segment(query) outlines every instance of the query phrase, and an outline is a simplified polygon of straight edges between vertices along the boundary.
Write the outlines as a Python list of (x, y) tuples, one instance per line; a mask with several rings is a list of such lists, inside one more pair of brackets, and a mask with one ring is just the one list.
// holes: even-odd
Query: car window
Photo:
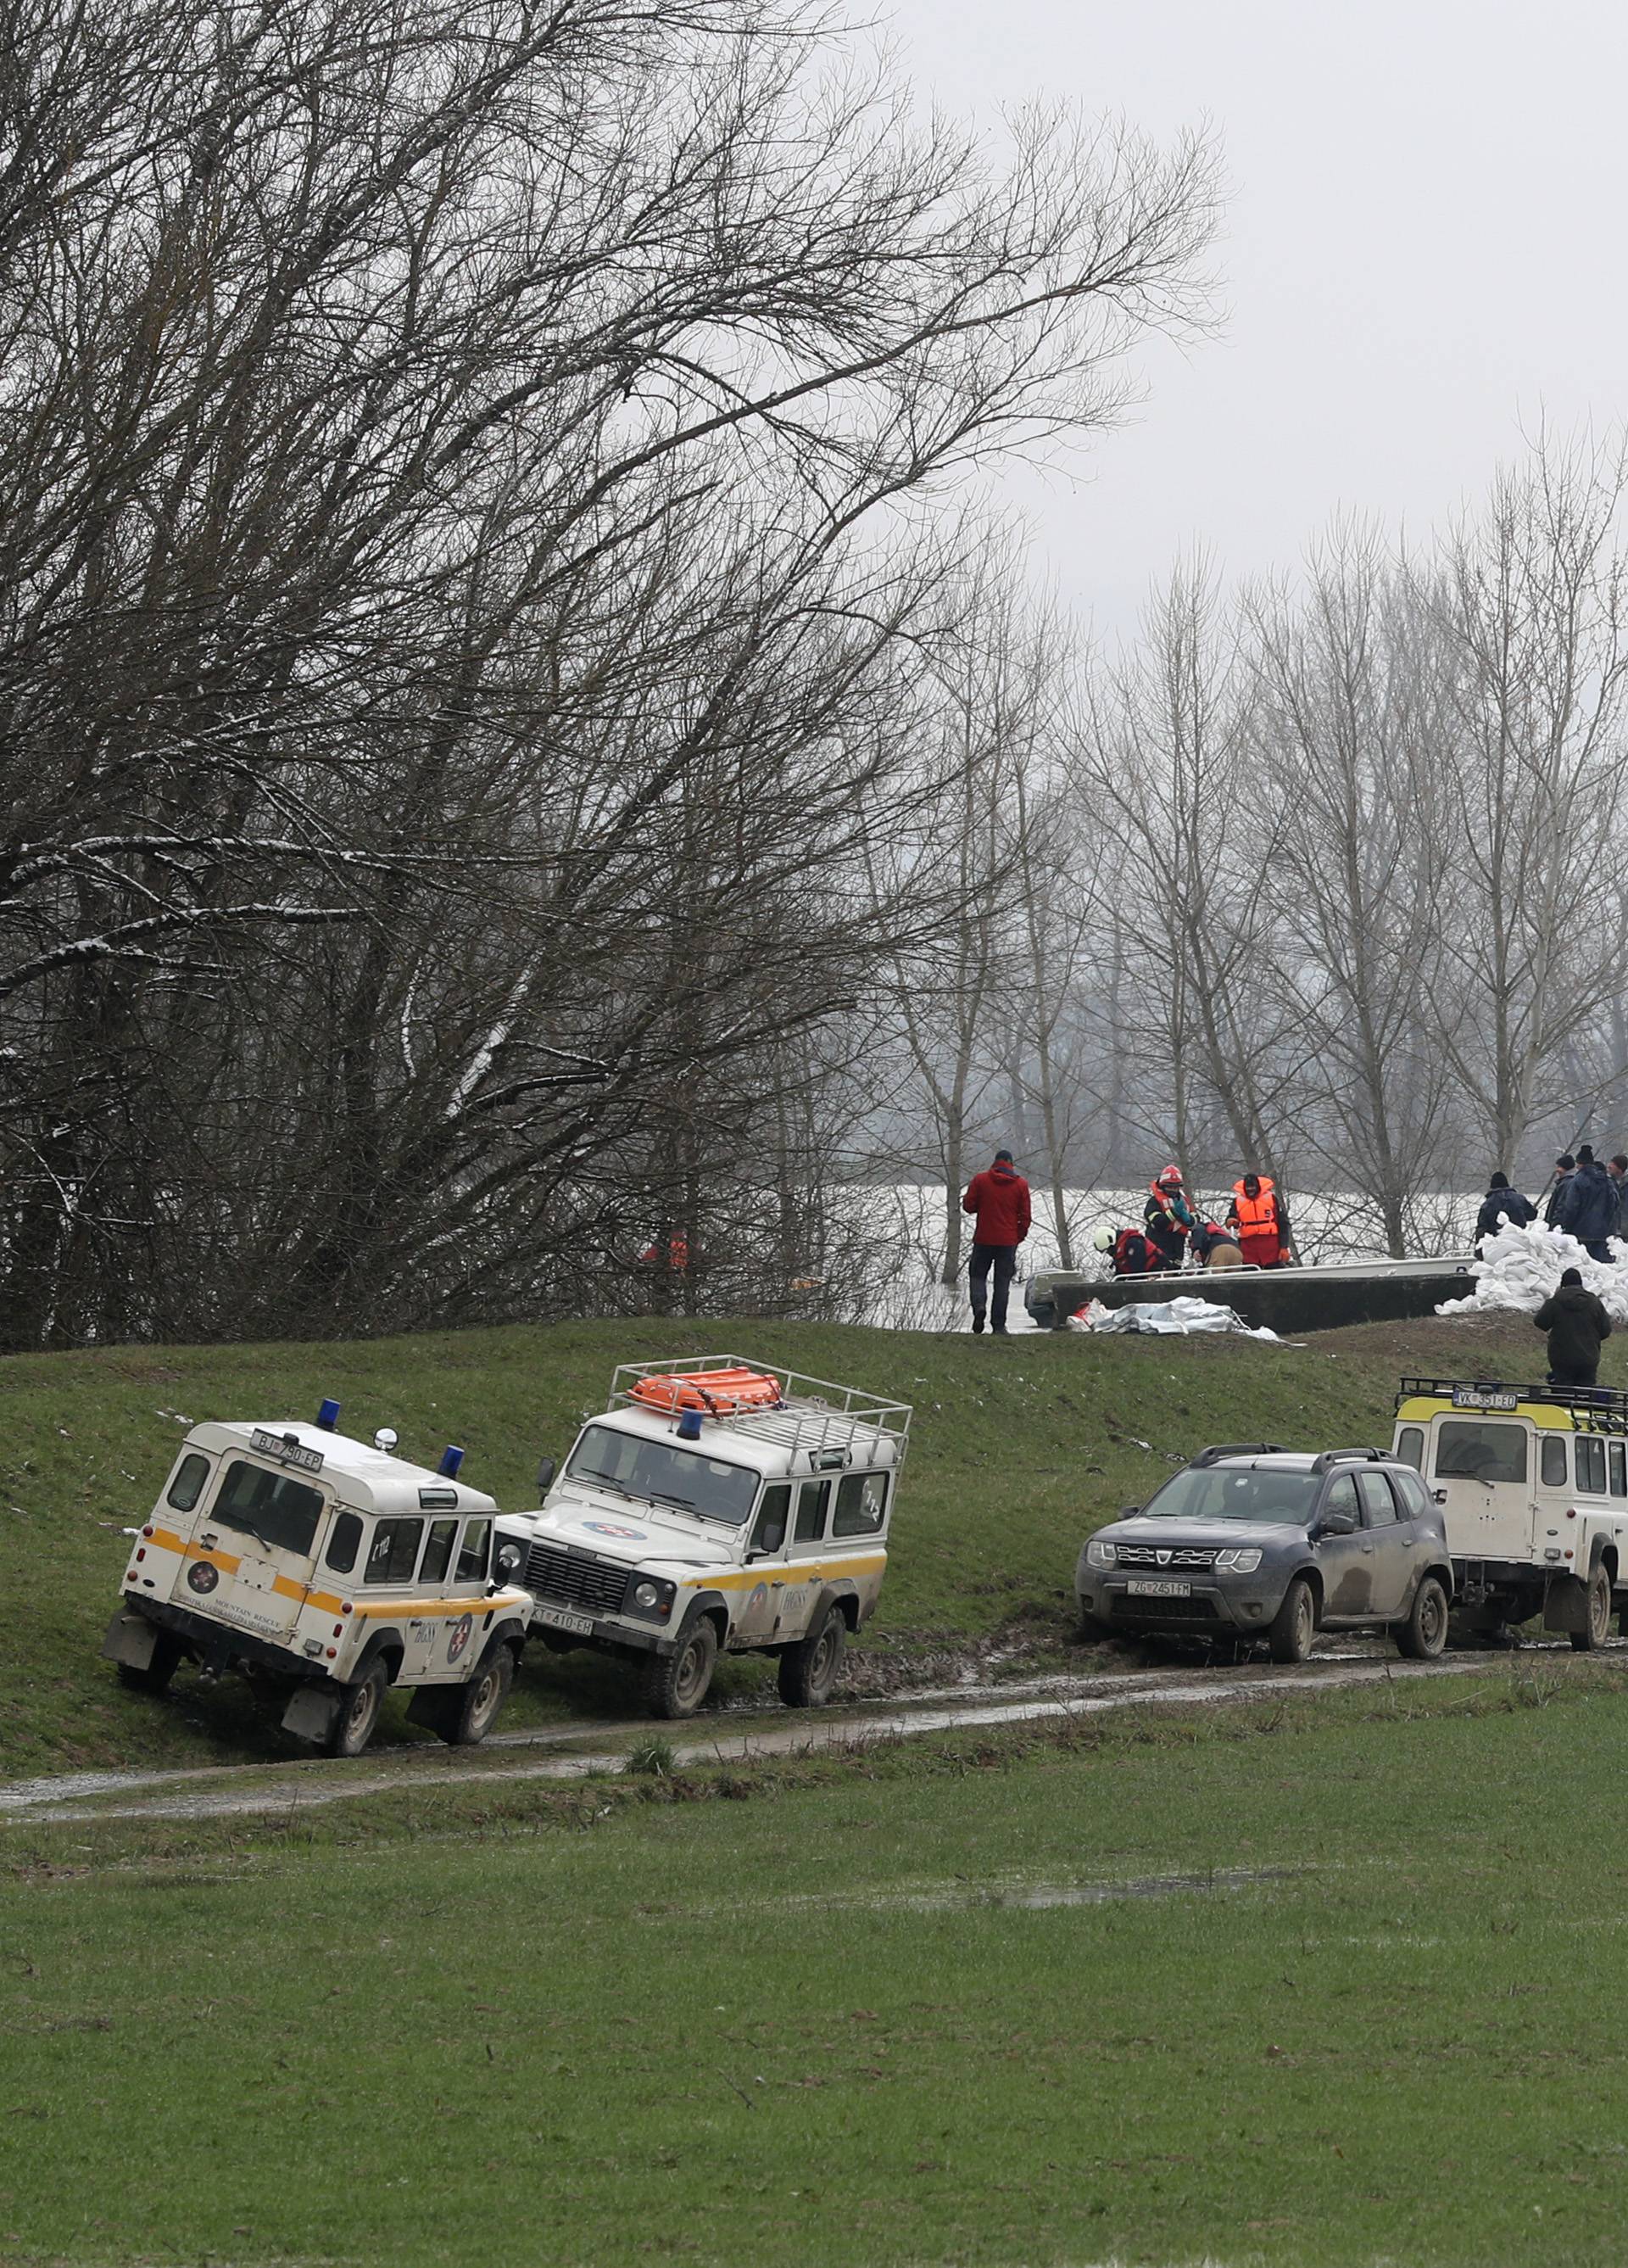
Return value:
[(1438, 1429), (1435, 1454), (1435, 1472), (1437, 1478), (1465, 1478), (1490, 1484), (1503, 1483), (1525, 1484), (1528, 1476), (1527, 1433), (1519, 1425), (1461, 1420), (1443, 1420)]
[(458, 1526), (457, 1520), (440, 1520), (431, 1523), (420, 1566), (418, 1579), (421, 1584), (438, 1584), (444, 1580), (451, 1560), (453, 1543)]
[(1401, 1517), (1413, 1521), (1426, 1516), (1432, 1509), (1432, 1500), (1421, 1479), (1412, 1471), (1393, 1470), (1390, 1478), (1401, 1506)]
[(354, 1569), (363, 1530), (363, 1521), (354, 1512), (341, 1511), (336, 1516), (330, 1532), (324, 1563), (335, 1572), (348, 1573)]
[(209, 1471), (209, 1459), (198, 1452), (190, 1452), (182, 1457), (170, 1483), (165, 1500), (172, 1507), (182, 1512), (189, 1512), (195, 1508)]
[(1540, 1476), (1542, 1485), (1564, 1489), (1567, 1477), (1566, 1442), (1563, 1437), (1546, 1433), (1542, 1439), (1540, 1452)]
[(1353, 1524), (1359, 1524), (1360, 1516), (1355, 1475), (1348, 1472), (1338, 1475), (1330, 1487), (1322, 1508), (1324, 1513), (1333, 1513), (1350, 1518)]
[(1371, 1528), (1396, 1524), (1396, 1508), (1389, 1484), (1383, 1475), (1375, 1472), (1366, 1472), (1357, 1476), (1358, 1492), (1361, 1500), (1366, 1525)]
[(771, 1553), (780, 1551), (784, 1546), (789, 1511), (790, 1488), (786, 1484), (766, 1487), (754, 1527), (750, 1548), (759, 1552)]
[(288, 1476), (236, 1459), (226, 1466), (224, 1478), (209, 1513), (209, 1523), (225, 1526), (252, 1536), (264, 1547), (280, 1549), (302, 1557), (309, 1554), (325, 1502), (319, 1491)]
[(364, 1568), (363, 1580), (367, 1585), (407, 1583), (412, 1580), (424, 1522), (415, 1518), (392, 1518), (377, 1521)]
[(1609, 1445), (1610, 1475), (1610, 1493), (1617, 1497), (1628, 1496), (1628, 1446), (1620, 1440), (1612, 1440)]
[(1598, 1437), (1579, 1436), (1574, 1446), (1577, 1491), (1602, 1495), (1607, 1492), (1605, 1441)]
[(799, 1490), (795, 1527), (795, 1540), (798, 1543), (817, 1542), (824, 1536), (832, 1485), (829, 1481), (803, 1483)]
[(857, 1537), (879, 1534), (884, 1521), (888, 1476), (881, 1473), (852, 1473), (843, 1476), (838, 1489), (836, 1508), (832, 1528), (832, 1537)]
[(457, 1579), (459, 1582), (483, 1580), (487, 1576), (492, 1522), (487, 1518), (469, 1520), (466, 1524), (457, 1564)]
[(1423, 1429), (1418, 1426), (1409, 1425), (1399, 1429), (1395, 1454), (1397, 1458), (1416, 1469), (1422, 1471), (1424, 1436)]

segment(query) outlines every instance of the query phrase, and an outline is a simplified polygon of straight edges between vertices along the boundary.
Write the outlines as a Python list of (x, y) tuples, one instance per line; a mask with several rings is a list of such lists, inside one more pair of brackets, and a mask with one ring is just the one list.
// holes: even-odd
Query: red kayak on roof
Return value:
[(730, 1368), (691, 1374), (656, 1374), (642, 1378), (631, 1388), (631, 1397), (655, 1409), (665, 1410), (700, 1410), (717, 1417), (778, 1406), (781, 1399), (779, 1383), (770, 1376), (744, 1368)]

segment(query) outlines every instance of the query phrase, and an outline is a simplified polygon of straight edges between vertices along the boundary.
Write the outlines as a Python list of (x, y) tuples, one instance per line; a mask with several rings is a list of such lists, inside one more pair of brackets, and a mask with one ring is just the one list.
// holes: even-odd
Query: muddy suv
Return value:
[(1304, 1454), (1259, 1443), (1207, 1447), (1148, 1502), (1089, 1536), (1079, 1555), (1075, 1585), (1082, 1629), (1092, 1634), (1177, 1631), (1233, 1639), (1263, 1636), (1278, 1661), (1303, 1661), (1320, 1630), (1386, 1631), (1407, 1657), (1432, 1659), (1445, 1646), (1454, 1580), (1441, 1511), (1412, 1466), (1368, 1447)]

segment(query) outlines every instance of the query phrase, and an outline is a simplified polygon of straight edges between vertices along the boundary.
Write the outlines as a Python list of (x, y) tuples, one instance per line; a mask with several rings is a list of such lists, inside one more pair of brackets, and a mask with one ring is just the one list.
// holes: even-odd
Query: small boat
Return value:
[(1134, 1303), (1157, 1304), (1186, 1295), (1235, 1308), (1245, 1323), (1287, 1336), (1364, 1322), (1428, 1316), (1445, 1300), (1465, 1296), (1474, 1289), (1473, 1260), (1468, 1255), (1426, 1259), (1354, 1261), (1272, 1269), (1192, 1270), (1097, 1279), (1062, 1270), (1042, 1271), (1027, 1281), (1024, 1304), (1037, 1326), (1059, 1329), (1094, 1300), (1113, 1309)]

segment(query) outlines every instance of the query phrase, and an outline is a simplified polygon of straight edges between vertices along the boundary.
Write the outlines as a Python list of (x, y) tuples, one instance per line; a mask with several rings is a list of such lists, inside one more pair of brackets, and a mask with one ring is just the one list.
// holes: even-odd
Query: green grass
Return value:
[[(199, 1693), (184, 1670), (172, 1697), (158, 1703), (124, 1693), (97, 1652), (125, 1564), (119, 1529), (145, 1518), (188, 1418), (311, 1413), (324, 1393), (342, 1398), (345, 1426), (365, 1438), (383, 1423), (398, 1427), (404, 1453), (432, 1462), (449, 1439), (466, 1447), (466, 1476), (513, 1510), (531, 1503), (538, 1454), (565, 1451), (582, 1411), (600, 1406), (615, 1362), (728, 1347), (913, 1401), (917, 1411), (881, 1608), (855, 1666), (869, 1677), (1003, 1638), (1056, 1647), (1067, 1632), (1073, 1565), (1082, 1533), (1152, 1488), (1205, 1440), (1265, 1437), (1307, 1446), (1388, 1438), (1396, 1374), (1404, 1361), (1530, 1370), (1542, 1345), (1517, 1322), (1368, 1327), (1278, 1352), (1250, 1343), (969, 1337), (788, 1325), (606, 1322), (334, 1345), (121, 1351), (0, 1359), (0, 1564), (5, 1571), (6, 1646), (0, 1652), (0, 1776), (109, 1763), (225, 1760), (299, 1753), (231, 1681)], [(560, 1662), (533, 1654), (518, 1682), (507, 1722), (637, 1712), (637, 1685), (620, 1665), (581, 1655)], [(722, 1693), (769, 1690), (763, 1664), (724, 1664)], [(409, 1737), (393, 1704), (384, 1737)]]
[[(560, 1792), (424, 1793), (405, 1814), (232, 1828), (64, 1827), (35, 1834), (32, 1872), (2, 1898), (0, 2258), (26, 2264), (443, 2260), (805, 2264), (1198, 2262), (1340, 2268), (1390, 2258), (1446, 2268), (1617, 2263), (1628, 2193), (1622, 2032), (1611, 1984), (1628, 1869), (1619, 1787), (1628, 1700), (1620, 1674), (1569, 1661), (1193, 1719), (1149, 1714), (1006, 1743), (960, 1741), (706, 1786), (659, 1779)], [(1025, 1906), (1015, 1898), (1096, 1883), (1121, 1890), (1101, 1903)], [(1198, 1878), (1154, 1896), (1133, 1890), (1159, 1877)]]

